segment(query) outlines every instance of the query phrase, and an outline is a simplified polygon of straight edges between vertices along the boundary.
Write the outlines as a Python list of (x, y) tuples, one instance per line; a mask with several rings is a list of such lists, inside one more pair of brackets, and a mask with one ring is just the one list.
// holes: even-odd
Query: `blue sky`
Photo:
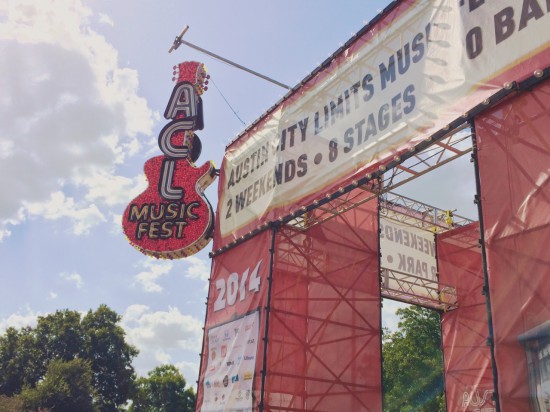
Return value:
[[(8, 326), (34, 325), (37, 317), (63, 308), (86, 311), (104, 303), (122, 315), (129, 341), (142, 351), (134, 363), (140, 375), (165, 362), (178, 365), (189, 382), (196, 381), (210, 263), (208, 248), (195, 256), (177, 261), (158, 261), (140, 254), (129, 245), (120, 228), (121, 216), (128, 202), (146, 187), (142, 168), (146, 160), (158, 154), (157, 135), (166, 122), (162, 116), (172, 89), (172, 66), (182, 61), (197, 60), (205, 63), (214, 83), (203, 96), (205, 127), (199, 134), (204, 147), (198, 164), (211, 160), (220, 166), (226, 144), (245, 128), (225, 102), (222, 93), (245, 124), (250, 124), (287, 91), (183, 46), (168, 55), (171, 42), (187, 23), (190, 28), (184, 39), (291, 86), (295, 85), (390, 2), (386, 0), (351, 0), (338, 3), (326, 0), (236, 1), (116, 0), (12, 0), (0, 2), (0, 188), (2, 199), (0, 203), (0, 333)], [(441, 207), (456, 208), (471, 217), (471, 183), (464, 182), (464, 163), (457, 163), (446, 173), (409, 187), (405, 193)], [(385, 304), (387, 326), (394, 326), (395, 318), (391, 316), (397, 305)], [(206, 193), (212, 204), (216, 205), (217, 185), (213, 184)]]

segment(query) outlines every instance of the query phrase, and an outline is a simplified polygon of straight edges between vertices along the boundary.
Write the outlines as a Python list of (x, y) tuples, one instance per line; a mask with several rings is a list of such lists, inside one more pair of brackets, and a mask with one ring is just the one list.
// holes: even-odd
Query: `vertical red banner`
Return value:
[(498, 392), (502, 412), (550, 411), (550, 274), (550, 122), (550, 83), (546, 82), (503, 103), (476, 119), (476, 124), (484, 227), (494, 331), (495, 356), (498, 373)]
[(282, 228), (277, 235), (270, 312), (265, 403), (265, 411), (369, 411), (382, 412), (380, 326), (380, 303), (377, 202), (374, 200), (305, 231), (287, 227)]
[(478, 241), (480, 236), (478, 222), (437, 235), (437, 248), (439, 279), (442, 284), (451, 285), (456, 288), (458, 308), (442, 314), (442, 337), (445, 373), (447, 412), (467, 412), (494, 411), (495, 404), (492, 398), (494, 390), (492, 374), (490, 351), (487, 341), (489, 334), (485, 299), (483, 295), (483, 278), (481, 252)]
[(265, 310), (268, 288), (268, 277), (270, 269), (270, 255), (271, 231), (266, 231), (224, 253), (213, 258), (213, 262), (207, 306), (207, 316), (197, 397), (197, 411), (205, 412), (214, 411), (257, 411), (260, 398), (264, 347), (263, 343), (265, 319)]

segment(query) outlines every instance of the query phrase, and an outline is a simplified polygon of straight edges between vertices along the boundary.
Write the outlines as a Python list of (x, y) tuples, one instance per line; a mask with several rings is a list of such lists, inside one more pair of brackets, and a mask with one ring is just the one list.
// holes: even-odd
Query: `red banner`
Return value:
[(382, 412), (380, 325), (380, 304), (377, 202), (374, 200), (305, 231), (285, 227), (277, 234), (276, 253), (272, 289), (268, 346), (265, 411), (323, 411), (327, 412), (356, 411)]
[(447, 412), (465, 412), (494, 411), (495, 404), (492, 398), (494, 390), (491, 363), (490, 350), (487, 344), (488, 330), (486, 306), (483, 294), (483, 279), (481, 253), (479, 246), (479, 225), (476, 223), (446, 232), (437, 236), (437, 248), (439, 279), (442, 284), (453, 285), (456, 289), (458, 308), (442, 315), (442, 337), (445, 373)]
[(271, 232), (267, 231), (252, 239), (214, 258), (213, 263), (207, 307), (207, 317), (197, 400), (197, 411), (205, 412), (222, 410), (229, 411), (238, 410), (249, 411), (256, 410), (260, 399), (261, 373), (263, 364), (265, 312), (270, 264), (270, 252)]
[(495, 356), (499, 382), (498, 393), (502, 412), (550, 411), (550, 305), (548, 297), (550, 293), (550, 255), (547, 248), (550, 243), (550, 104), (550, 83), (547, 82), (496, 107), (476, 120), (483, 214), (494, 331)]

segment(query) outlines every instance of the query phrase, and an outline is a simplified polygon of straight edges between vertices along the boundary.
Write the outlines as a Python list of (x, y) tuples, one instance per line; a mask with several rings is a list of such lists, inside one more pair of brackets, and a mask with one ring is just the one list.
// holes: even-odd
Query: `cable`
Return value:
[(213, 80), (212, 76), (210, 79), (210, 80), (214, 86), (220, 94), (228, 106), (238, 119), (243, 125), (244, 126), (246, 126), (246, 124), (238, 115), (226, 98), (220, 90), (216, 84)]

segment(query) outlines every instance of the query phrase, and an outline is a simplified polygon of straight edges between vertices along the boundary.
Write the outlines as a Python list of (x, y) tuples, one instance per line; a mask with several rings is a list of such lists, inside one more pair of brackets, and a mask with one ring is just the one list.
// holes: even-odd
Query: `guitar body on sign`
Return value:
[(145, 191), (134, 199), (124, 212), (125, 232), (130, 241), (137, 249), (146, 254), (163, 256), (169, 258), (185, 257), (199, 251), (209, 242), (213, 228), (213, 214), (211, 206), (203, 193), (204, 189), (215, 180), (215, 168), (212, 162), (208, 162), (200, 167), (195, 167), (189, 159), (176, 160), (173, 175), (173, 187), (182, 189), (183, 194), (179, 200), (166, 200), (159, 193), (159, 187), (161, 183), (161, 172), (163, 164), (167, 160), (164, 155), (147, 160), (144, 169), (149, 185)]

